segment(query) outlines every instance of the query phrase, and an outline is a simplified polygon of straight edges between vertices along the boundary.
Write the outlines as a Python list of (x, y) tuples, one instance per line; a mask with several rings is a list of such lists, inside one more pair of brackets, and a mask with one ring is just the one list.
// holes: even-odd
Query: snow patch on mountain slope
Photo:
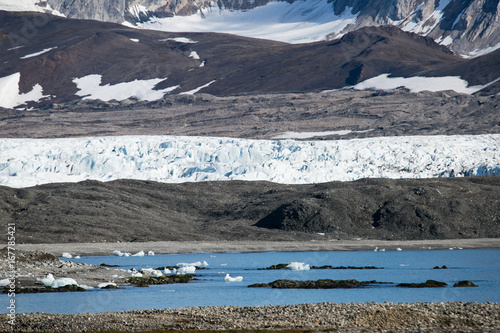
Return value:
[(195, 15), (187, 16), (176, 16), (165, 18), (153, 18), (149, 21), (138, 24), (139, 28), (160, 30), (174, 32), (216, 32), (229, 33), (249, 37), (261, 38), (293, 43), (304, 43), (324, 40), (328, 34), (339, 33), (349, 24), (355, 22), (357, 15), (351, 14), (351, 8), (347, 8), (341, 15), (335, 15), (331, 4), (326, 0), (309, 0), (307, 1), (296, 1), (292, 3), (284, 2), (271, 2), (266, 5), (247, 10), (238, 10), (220, 9), (216, 7), (212, 7), (198, 11)]
[(449, 76), (443, 77), (421, 77), (419, 76), (406, 78), (400, 77), (389, 77), (390, 74), (383, 74), (366, 80), (357, 84), (352, 88), (359, 90), (375, 89), (380, 90), (393, 90), (403, 86), (413, 92), (430, 91), (436, 92), (438, 91), (453, 90), (460, 93), (472, 94), (499, 80), (493, 81), (488, 84), (479, 86), (468, 86), (468, 82), (458, 77), (453, 77)]
[(65, 16), (58, 11), (53, 9), (52, 9), (50, 5), (45, 1), (35, 0), (0, 0), (0, 9), (8, 11), (18, 12), (21, 11), (44, 12), (51, 13), (49, 14), (60, 16)]
[(418, 11), (422, 9), (421, 7), (425, 5), (424, 4), (418, 7), (409, 17), (413, 17), (411, 21), (403, 20), (399, 22), (395, 22), (396, 25), (400, 25), (400, 28), (404, 31), (412, 32), (418, 34), (426, 36), (428, 34), (440, 23), (443, 18), (444, 14), (444, 10), (447, 5), (452, 1), (450, 0), (440, 0), (438, 5), (432, 13), (423, 20), (417, 19), (418, 15), (413, 15)]
[(41, 51), (34, 53), (26, 55), (20, 58), (21, 59), (26, 59), (30, 58), (35, 57), (48, 52), (56, 48), (57, 48), (57, 46), (55, 47), (47, 48)]
[(130, 136), (54, 139), (0, 139), (0, 184), (18, 188), (57, 182), (74, 182), (90, 179), (105, 181), (120, 179), (136, 179), (175, 183), (223, 180), (261, 180), (293, 184), (338, 181), (350, 181), (362, 178), (420, 178), (496, 174), (500, 173), (500, 135), (469, 135), (465, 136), (433, 136), (387, 137), (331, 141), (298, 141), (288, 140), (280, 141), (201, 137), (151, 136)]
[(27, 93), (21, 94), (19, 88), (19, 82), (21, 77), (21, 73), (15, 73), (5, 77), (0, 78), (0, 107), (7, 108), (12, 108), (20, 106), (27, 102), (32, 101), (37, 102), (44, 98), (51, 97), (47, 95), (43, 95), (43, 89), (41, 85), (37, 84), (33, 87), (31, 91)]
[(168, 93), (178, 88), (178, 85), (159, 90), (153, 90), (156, 85), (166, 79), (133, 80), (135, 81), (118, 83), (113, 85), (109, 84), (101, 85), (101, 81), (102, 75), (95, 74), (73, 79), (73, 80), (79, 90), (76, 95), (84, 97), (83, 99), (99, 99), (104, 101), (117, 100), (123, 100), (134, 97), (143, 101), (153, 101), (163, 98), (164, 94)]

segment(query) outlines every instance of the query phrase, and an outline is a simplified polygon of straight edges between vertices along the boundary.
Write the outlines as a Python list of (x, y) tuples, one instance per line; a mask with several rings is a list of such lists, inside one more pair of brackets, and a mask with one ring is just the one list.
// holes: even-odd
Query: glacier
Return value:
[(479, 135), (382, 137), (345, 140), (319, 141), (263, 140), (207, 137), (157, 136), (127, 136), (48, 139), (22, 139), (0, 138), (0, 185), (18, 188), (28, 187), (47, 183), (76, 182), (90, 179), (104, 181), (123, 179), (147, 180), (170, 183), (231, 180), (262, 181), (290, 184), (320, 183), (334, 181), (351, 181), (363, 178), (424, 178), (500, 174), (500, 134)]

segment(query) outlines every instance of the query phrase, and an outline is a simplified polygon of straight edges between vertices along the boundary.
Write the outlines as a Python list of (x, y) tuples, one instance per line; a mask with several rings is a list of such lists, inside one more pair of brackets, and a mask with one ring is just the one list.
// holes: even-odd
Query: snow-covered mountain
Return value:
[(500, 5), (498, 0), (302, 0), (289, 1), (227, 0), (210, 1), (204, 0), (124, 0), (117, 1), (99, 0), (88, 2), (62, 0), (0, 0), (0, 9), (11, 10), (36, 10), (62, 14), (70, 18), (87, 19), (130, 24), (136, 24), (140, 27), (173, 31), (210, 32), (227, 32), (252, 37), (256, 37), (298, 43), (337, 38), (348, 32), (367, 26), (394, 25), (404, 30), (427, 36), (448, 47), (456, 53), (466, 56), (475, 56), (489, 52), (500, 47)]
[(476, 135), (472, 136), (437, 136), (385, 137), (334, 141), (254, 140), (200, 137), (146, 136), (130, 136), (53, 139), (0, 139), (0, 185), (15, 187), (26, 187), (45, 183), (82, 181), (88, 179), (107, 181), (118, 179), (133, 179), (175, 183), (223, 180), (261, 180), (291, 184), (318, 183), (334, 181), (348, 181), (364, 178), (422, 178), (500, 174), (500, 135)]

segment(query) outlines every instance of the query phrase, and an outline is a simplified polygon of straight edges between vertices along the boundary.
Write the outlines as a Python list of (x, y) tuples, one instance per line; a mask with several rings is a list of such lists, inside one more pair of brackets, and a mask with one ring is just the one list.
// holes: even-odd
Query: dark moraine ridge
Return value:
[(124, 180), (109, 182), (85, 181), (80, 183), (50, 184), (22, 189), (0, 187), (0, 220), (4, 222), (3, 229), (10, 222), (15, 222), (17, 243), (117, 242), (150, 241), (287, 240), (302, 241), (316, 239), (351, 239), (358, 237), (369, 239), (411, 240), (477, 238), (500, 238), (500, 175), (480, 177), (408, 180), (366, 179), (353, 182), (337, 182), (307, 185), (287, 185), (264, 182), (244, 182), (240, 181), (169, 184), (146, 181)]

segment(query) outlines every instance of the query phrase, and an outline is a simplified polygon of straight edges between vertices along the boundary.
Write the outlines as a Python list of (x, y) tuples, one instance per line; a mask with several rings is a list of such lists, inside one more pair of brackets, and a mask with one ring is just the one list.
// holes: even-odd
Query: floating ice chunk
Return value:
[(79, 287), (80, 287), (87, 290), (93, 289), (95, 288), (87, 285), (79, 285)]
[(398, 247), (398, 248), (395, 249), (398, 251), (402, 251), (402, 249)]
[(169, 274), (170, 274), (173, 272), (167, 268), (166, 267), (163, 271), (163, 273), (164, 275)]
[(229, 282), (241, 282), (243, 279), (243, 277), (241, 276), (232, 277), (227, 273), (224, 279), (224, 281)]
[(130, 253), (124, 253), (118, 250), (116, 250), (111, 253), (117, 256), (120, 256), (127, 257), (131, 255)]
[(116, 283), (112, 282), (106, 282), (98, 284), (98, 288), (104, 288), (110, 286), (117, 286)]
[(182, 267), (185, 266), (190, 266), (203, 267), (207, 267), (209, 265), (206, 261), (200, 262), (202, 261), (196, 261), (198, 262), (189, 263), (185, 263), (181, 262), (176, 264), (176, 266)]
[(11, 282), (11, 279), (8, 278), (0, 280), (0, 287), (8, 286)]
[(80, 259), (81, 258), (78, 254), (77, 256), (72, 257), (75, 259)]
[(53, 275), (54, 274), (49, 273), (46, 277), (42, 278), (37, 278), (37, 280), (45, 286), (51, 286), (55, 279)]
[(309, 264), (305, 264), (301, 262), (290, 262), (286, 267), (291, 270), (309, 270), (310, 268)]
[(66, 252), (65, 251), (62, 255), (63, 258), (67, 258), (68, 259), (73, 258), (73, 257), (70, 253)]
[(194, 274), (196, 270), (196, 267), (194, 266), (182, 266), (184, 267), (180, 267), (177, 271), (178, 276), (179, 275), (186, 274)]
[(59, 279), (55, 279), (50, 286), (52, 288), (58, 288), (63, 287), (69, 285), (74, 285), (78, 286), (78, 284), (74, 279), (70, 278), (57, 278)]
[(163, 273), (159, 270), (154, 270), (151, 272), (151, 276), (154, 277), (158, 277), (163, 276)]
[(148, 251), (147, 255), (149, 256), (153, 256), (156, 254), (154, 252), (150, 250), (151, 251)]
[(145, 256), (145, 252), (142, 250), (132, 255), (133, 256), (137, 257), (141, 257)]

